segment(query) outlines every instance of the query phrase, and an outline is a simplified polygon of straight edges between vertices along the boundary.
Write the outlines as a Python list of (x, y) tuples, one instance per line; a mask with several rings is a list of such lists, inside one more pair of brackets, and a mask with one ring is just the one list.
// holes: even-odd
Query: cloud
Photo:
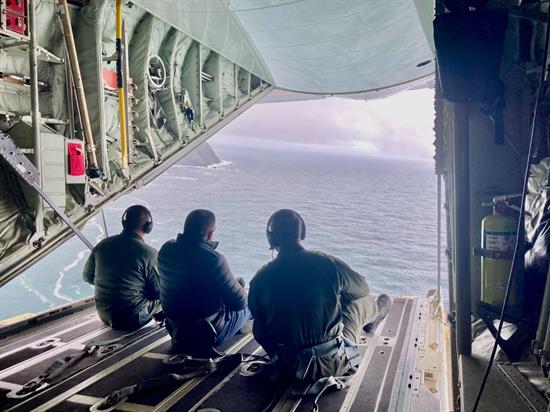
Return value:
[(338, 98), (294, 102), (257, 104), (234, 121), (222, 131), (216, 141), (239, 144), (245, 142), (272, 147), (278, 143), (283, 146), (311, 147), (316, 149), (368, 154), (382, 156), (428, 158), (433, 157), (433, 142), (434, 138), (433, 125), (434, 117), (433, 98), (433, 90), (426, 89), (403, 92), (385, 99), (366, 101)]

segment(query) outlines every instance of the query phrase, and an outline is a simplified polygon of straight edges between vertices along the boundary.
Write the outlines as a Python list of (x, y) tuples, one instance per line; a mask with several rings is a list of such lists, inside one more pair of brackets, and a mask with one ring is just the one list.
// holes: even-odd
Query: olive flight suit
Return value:
[(365, 278), (350, 268), (347, 264), (332, 256), (320, 252), (305, 250), (300, 244), (293, 247), (281, 250), (277, 257), (259, 270), (251, 282), (249, 296), (249, 307), (254, 317), (253, 333), (256, 339), (271, 357), (282, 360), (282, 364), (291, 369), (300, 363), (300, 353), (311, 352), (312, 347), (314, 355), (307, 363), (307, 376), (301, 377), (314, 381), (322, 377), (343, 375), (351, 369), (351, 364), (345, 350), (330, 350), (335, 345), (342, 345), (342, 339), (348, 348), (357, 343), (363, 325), (374, 319), (378, 309)]
[(146, 243), (139, 235), (131, 232), (123, 231), (123, 233), (106, 238), (94, 247), (84, 267), (83, 278), (86, 282), (95, 285), (95, 303), (100, 319), (105, 323), (116, 329), (137, 329), (149, 321), (153, 315), (160, 311), (159, 292), (159, 284), (157, 268), (157, 251)]

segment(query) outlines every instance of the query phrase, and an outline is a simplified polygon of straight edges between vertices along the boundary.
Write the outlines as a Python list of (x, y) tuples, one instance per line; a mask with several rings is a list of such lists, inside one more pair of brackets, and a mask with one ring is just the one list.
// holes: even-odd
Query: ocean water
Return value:
[[(157, 248), (181, 231), (186, 214), (197, 207), (211, 209), (217, 216), (216, 240), (220, 241), (219, 251), (225, 255), (234, 274), (250, 280), (258, 269), (272, 258), (265, 237), (265, 226), (270, 214), (280, 208), (293, 208), (300, 212), (306, 222), (307, 236), (304, 245), (308, 248), (321, 250), (341, 258), (366, 277), (373, 291), (399, 295), (422, 295), (436, 286), (436, 243), (437, 217), (436, 181), (432, 162), (368, 157), (299, 151), (270, 150), (214, 144), (214, 148), (223, 162), (213, 167), (174, 166), (146, 187), (128, 195), (105, 207), (108, 234), (120, 232), (120, 217), (125, 208), (135, 203), (145, 204), (152, 211), (154, 218), (154, 230), (145, 240)], [(81, 271), (89, 252), (78, 239), (72, 239), (23, 274), (0, 289), (0, 319), (28, 312), (36, 312), (91, 295), (94, 288), (81, 280)], [(87, 225), (84, 233), (96, 243), (106, 235), (98, 216)], [(443, 286), (446, 291), (446, 272), (443, 272)]]

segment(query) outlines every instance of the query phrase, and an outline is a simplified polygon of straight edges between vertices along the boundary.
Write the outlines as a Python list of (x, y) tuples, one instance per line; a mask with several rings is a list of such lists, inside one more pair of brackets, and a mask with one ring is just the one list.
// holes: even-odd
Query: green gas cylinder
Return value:
[[(481, 260), (481, 301), (501, 308), (504, 298), (508, 279), (510, 272), (512, 261), (512, 257), (515, 246), (516, 234), (517, 227), (515, 219), (504, 214), (506, 210), (506, 205), (502, 202), (497, 202), (494, 206), (493, 214), (485, 217), (482, 221), (481, 230), (482, 246), (483, 254)], [(517, 303), (517, 292), (515, 288), (511, 288), (510, 305)]]

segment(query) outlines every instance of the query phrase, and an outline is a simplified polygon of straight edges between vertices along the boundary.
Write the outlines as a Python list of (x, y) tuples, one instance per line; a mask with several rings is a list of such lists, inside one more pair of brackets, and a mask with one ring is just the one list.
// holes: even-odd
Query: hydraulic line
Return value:
[(540, 101), (545, 84), (545, 81), (548, 70), (548, 55), (550, 39), (550, 13), (547, 13), (544, 53), (543, 60), (535, 102), (528, 149), (528, 153), (524, 175), (522, 194), (513, 257), (499, 320), (497, 332), (489, 361), (474, 404), (473, 412), (477, 411), (490, 371), (493, 365), (503, 326), (507, 307), (511, 292), (511, 288), (518, 263), (520, 261), (519, 256), (521, 252), (524, 239), (525, 200), (528, 187), (533, 146)]
[(116, 57), (117, 87), (119, 103), (119, 112), (121, 144), (121, 152), (122, 168), (126, 175), (128, 170), (128, 148), (127, 141), (126, 118), (126, 104), (124, 84), (123, 73), (123, 60), (124, 54), (122, 45), (123, 29), (122, 0), (116, 0), (115, 12), (116, 14)]
[(104, 208), (101, 208), (101, 212), (102, 224), (104, 232), (105, 237), (108, 237), (109, 235), (108, 231), (108, 227), (105, 214)]
[(440, 173), (437, 176), (437, 297), (438, 301), (441, 301), (441, 230), (442, 232), (441, 223), (441, 196), (441, 182), (442, 178)]
[[(548, 300), (548, 293), (546, 289), (545, 290), (541, 310), (540, 323), (544, 322), (543, 324), (543, 328), (539, 327), (537, 330), (537, 334), (536, 338), (538, 338), (540, 333), (542, 336), (542, 345), (538, 345), (536, 340), (533, 347), (541, 346), (541, 350), (539, 351), (540, 357), (540, 363), (543, 371), (546, 375), (549, 369), (550, 363), (550, 330), (548, 327), (548, 317), (549, 313)], [(547, 278), (546, 285), (549, 285), (550, 281), (550, 275), (547, 271)]]

